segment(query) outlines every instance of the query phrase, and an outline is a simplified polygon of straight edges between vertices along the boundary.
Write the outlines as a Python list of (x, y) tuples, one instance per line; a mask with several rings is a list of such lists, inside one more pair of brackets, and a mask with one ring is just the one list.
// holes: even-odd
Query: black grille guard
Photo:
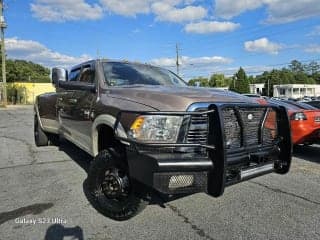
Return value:
[[(162, 147), (200, 147), (213, 150), (216, 149), (217, 141), (210, 142), (210, 136), (214, 131), (217, 135), (219, 129), (224, 129), (224, 124), (221, 118), (222, 113), (221, 113), (224, 108), (266, 108), (264, 109), (271, 108), (277, 112), (277, 123), (279, 136), (275, 140), (275, 144), (279, 144), (280, 142), (285, 141), (291, 145), (291, 133), (289, 137), (286, 133), (289, 128), (289, 133), (291, 132), (289, 118), (288, 119), (286, 108), (281, 106), (273, 105), (267, 105), (243, 104), (239, 103), (235, 104), (225, 103), (221, 103), (217, 104), (210, 104), (207, 111), (196, 112), (170, 111), (137, 111), (123, 110), (118, 112), (114, 126), (114, 134), (118, 140), (139, 146)], [(153, 115), (176, 116), (193, 116), (191, 115), (200, 116), (207, 115), (209, 123), (214, 121), (217, 124), (209, 124), (210, 126), (214, 126), (215, 129), (211, 128), (208, 135), (209, 140), (209, 144), (180, 143), (168, 143), (158, 142), (148, 143), (140, 141), (127, 137), (121, 137), (118, 132), (122, 118), (124, 113), (138, 116), (141, 115)]]
[[(114, 133), (117, 139), (127, 143), (132, 144), (135, 149), (139, 147), (157, 147), (161, 148), (170, 147), (199, 147), (207, 149), (214, 166), (213, 170), (208, 173), (208, 192), (209, 194), (217, 197), (223, 194), (226, 185), (227, 161), (227, 151), (225, 142), (223, 117), (222, 112), (224, 108), (257, 108), (272, 109), (276, 112), (277, 130), (277, 137), (273, 143), (278, 149), (278, 160), (274, 162), (274, 171), (280, 174), (284, 174), (288, 172), (290, 168), (292, 155), (292, 147), (290, 121), (285, 107), (271, 104), (266, 105), (248, 104), (238, 103), (234, 104), (226, 103), (218, 103), (214, 104), (210, 104), (207, 111), (199, 112), (182, 112), (140, 111), (121, 111), (117, 114), (116, 121), (114, 125)], [(207, 145), (190, 143), (163, 143), (159, 142), (151, 143), (147, 143), (135, 140), (127, 137), (119, 136), (118, 130), (124, 113), (137, 115), (155, 115), (178, 116), (207, 115), (209, 124), (208, 139)], [(259, 128), (261, 132), (263, 127)]]

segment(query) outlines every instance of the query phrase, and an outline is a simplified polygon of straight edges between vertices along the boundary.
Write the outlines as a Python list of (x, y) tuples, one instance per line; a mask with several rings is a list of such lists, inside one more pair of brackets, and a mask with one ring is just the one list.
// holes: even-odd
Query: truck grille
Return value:
[(226, 108), (222, 110), (223, 114), (224, 124), (225, 125), (224, 132), (226, 140), (226, 145), (227, 149), (237, 148), (243, 145), (251, 146), (260, 144), (265, 145), (270, 145), (275, 137), (276, 133), (276, 118), (275, 113), (273, 110), (265, 108)]
[[(207, 115), (197, 115), (199, 116), (194, 115), (191, 117), (191, 121), (189, 129), (186, 140), (187, 140), (187, 143), (198, 144), (205, 144), (207, 143), (208, 125)], [(198, 109), (195, 111), (204, 111), (207, 109)]]
[[(245, 144), (247, 146), (251, 146), (261, 144), (266, 146), (272, 144), (276, 134), (276, 114), (272, 109), (259, 107), (257, 108), (239, 108), (229, 107), (222, 110), (222, 116), (224, 124), (224, 130), (223, 130), (226, 142), (226, 149), (232, 149), (239, 148)], [(191, 122), (188, 133), (186, 138), (186, 142), (189, 143), (207, 144), (208, 132), (208, 119), (206, 115), (193, 115), (191, 118)], [(206, 107), (201, 109), (196, 109), (196, 111), (207, 111)]]

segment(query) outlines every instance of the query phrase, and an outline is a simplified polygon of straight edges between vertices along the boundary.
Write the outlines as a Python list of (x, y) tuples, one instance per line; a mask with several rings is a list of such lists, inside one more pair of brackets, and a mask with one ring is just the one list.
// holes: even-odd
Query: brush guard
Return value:
[[(284, 174), (289, 171), (292, 157), (292, 147), (290, 123), (286, 108), (281, 106), (272, 105), (238, 104), (221, 103), (209, 105), (208, 110), (201, 112), (192, 112), (128, 111), (121, 111), (118, 113), (114, 127), (114, 134), (118, 140), (125, 143), (142, 158), (149, 154), (139, 149), (161, 149), (181, 147), (199, 147), (207, 150), (209, 165), (207, 161), (203, 166), (200, 163), (204, 158), (199, 159), (199, 171), (204, 172), (207, 180), (206, 187), (206, 192), (215, 197), (221, 196), (223, 194), (225, 187), (262, 175), (273, 172)], [(133, 120), (140, 115), (188, 116), (198, 115), (207, 116), (208, 122), (208, 129), (207, 144), (198, 144), (181, 142), (179, 143), (165, 143), (159, 142), (147, 143), (139, 141), (119, 133), (120, 128), (123, 132), (122, 123), (124, 114), (130, 114)], [(276, 114), (277, 135), (272, 144), (266, 148), (261, 144), (253, 147), (245, 144), (244, 133), (244, 122), (240, 118), (239, 123), (241, 131), (241, 137), (243, 145), (236, 151), (230, 152), (226, 144), (225, 124), (223, 116), (223, 109), (232, 108), (237, 113), (241, 108), (250, 109), (272, 109)], [(159, 181), (154, 179), (154, 176), (160, 173), (179, 172), (191, 171), (197, 170), (197, 156), (195, 156), (190, 164), (194, 164), (194, 168), (188, 168), (183, 164), (178, 165), (177, 159), (165, 164), (159, 160), (159, 164), (147, 167), (141, 166), (136, 163), (131, 165), (129, 161), (129, 168), (142, 168), (138, 171), (132, 170), (132, 175), (139, 180), (148, 185), (153, 186)], [(259, 160), (257, 164), (244, 166), (240, 160), (244, 158), (246, 162)], [(141, 165), (150, 165), (148, 161), (152, 158), (148, 155)], [(259, 131), (259, 137), (262, 137), (262, 124)], [(161, 186), (162, 192), (172, 193), (173, 192), (163, 190), (164, 186)], [(233, 159), (238, 159), (238, 164), (233, 164)], [(177, 156), (177, 152), (171, 157)], [(156, 154), (152, 154), (153, 159)], [(198, 189), (202, 191), (204, 187)], [(140, 177), (141, 174), (146, 176)]]

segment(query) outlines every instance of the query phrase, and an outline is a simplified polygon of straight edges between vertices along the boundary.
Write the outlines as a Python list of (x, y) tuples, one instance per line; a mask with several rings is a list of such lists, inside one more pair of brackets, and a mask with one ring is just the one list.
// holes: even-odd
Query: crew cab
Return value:
[(201, 192), (217, 197), (222, 195), (226, 187), (261, 175), (273, 172), (281, 174), (288, 173), (290, 166), (292, 148), (289, 119), (285, 107), (269, 104), (262, 105), (244, 96), (233, 92), (209, 88), (189, 87), (179, 76), (168, 70), (150, 65), (123, 61), (93, 60), (74, 66), (70, 71), (56, 67), (52, 71), (52, 80), (57, 92), (38, 96), (35, 103), (34, 126), (35, 142), (37, 146), (46, 146), (62, 137), (70, 141), (93, 157), (87, 179), (89, 190), (95, 201), (108, 217), (118, 220), (123, 220), (133, 217), (147, 205), (150, 191), (172, 196), (185, 195)]

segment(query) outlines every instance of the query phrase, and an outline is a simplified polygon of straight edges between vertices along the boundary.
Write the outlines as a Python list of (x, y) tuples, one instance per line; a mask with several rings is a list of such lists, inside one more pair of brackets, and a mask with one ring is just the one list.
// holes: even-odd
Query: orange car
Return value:
[(294, 145), (301, 144), (310, 145), (314, 143), (320, 143), (320, 110), (313, 107), (307, 104), (289, 101), (280, 101), (270, 100), (270, 103), (281, 105), (287, 108), (290, 119), (291, 124), (292, 142)]

